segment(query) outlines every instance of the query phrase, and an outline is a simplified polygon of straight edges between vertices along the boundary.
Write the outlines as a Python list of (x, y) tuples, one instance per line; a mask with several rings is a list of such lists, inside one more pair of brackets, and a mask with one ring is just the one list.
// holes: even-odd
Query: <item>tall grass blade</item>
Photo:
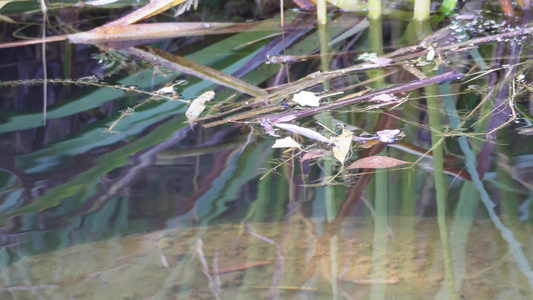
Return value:
[(240, 79), (225, 73), (201, 64), (183, 57), (169, 53), (165, 51), (149, 46), (144, 46), (142, 47), (131, 47), (124, 50), (133, 55), (159, 65), (172, 69), (176, 71), (195, 76), (201, 79), (210, 81), (239, 91), (257, 97), (268, 94), (261, 89)]

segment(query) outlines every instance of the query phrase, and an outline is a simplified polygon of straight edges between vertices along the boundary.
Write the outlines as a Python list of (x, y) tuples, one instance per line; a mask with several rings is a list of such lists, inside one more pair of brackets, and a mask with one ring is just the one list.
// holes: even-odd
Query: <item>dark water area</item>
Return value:
[[(178, 21), (243, 22), (250, 19), (263, 20), (262, 29), (245, 29), (236, 33), (173, 38), (151, 43), (152, 48), (127, 45), (109, 47), (61, 42), (47, 43), (45, 73), (41, 44), (0, 49), (0, 299), (351, 299), (531, 299), (533, 295), (533, 173), (531, 40), (529, 12), (505, 18), (498, 2), (468, 1), (452, 16), (429, 22), (415, 22), (409, 19), (410, 4), (391, 2), (383, 19), (369, 22), (364, 11), (331, 13), (328, 26), (317, 26), (314, 11), (285, 10), (286, 31), (280, 35), (278, 4), (242, 5), (241, 15), (229, 18), (224, 11), (241, 5), (232, 1), (221, 7), (210, 2), (180, 16)], [(378, 90), (402, 86), (380, 102), (374, 98), (285, 121), (301, 129), (279, 129), (273, 119), (313, 109), (292, 103), (293, 96), (304, 90), (322, 96), (321, 107)], [(102, 18), (91, 8), (63, 7), (50, 24), (76, 24), (77, 29), (90, 30), (85, 18), (101, 25), (133, 10), (123, 1)], [(216, 93), (200, 117), (246, 106), (236, 114), (193, 122), (185, 116), (191, 102), (209, 90)], [(408, 164), (378, 169), (376, 164), (350, 168), (351, 163), (372, 156), (387, 156)], [(20, 16), (14, 6), (2, 12), (18, 20), (39, 20), (38, 13)], [(300, 146), (292, 148), (272, 148), (281, 138), (291, 136)], [(10, 42), (18, 26), (5, 23), (1, 41)], [(452, 72), (453, 76), (433, 84), (416, 84)], [(343, 160), (340, 138), (348, 133), (349, 144)], [(310, 129), (331, 142), (317, 140), (300, 128)], [(175, 55), (197, 63), (184, 69)], [(401, 134), (385, 138), (379, 132), (398, 129)], [(29, 27), (20, 32), (37, 37), (40, 30)], [(53, 25), (48, 35), (66, 34)], [(268, 94), (269, 99), (252, 106), (252, 101)], [(232, 75), (229, 80), (204, 66)], [(261, 107), (273, 108), (266, 113), (252, 115)], [(168, 22), (171, 12), (156, 18)], [(417, 44), (404, 54), (390, 55)], [(243, 111), (253, 117), (237, 119)], [(257, 122), (266, 115), (272, 123)], [(217, 126), (203, 127), (212, 122), (224, 123)]]

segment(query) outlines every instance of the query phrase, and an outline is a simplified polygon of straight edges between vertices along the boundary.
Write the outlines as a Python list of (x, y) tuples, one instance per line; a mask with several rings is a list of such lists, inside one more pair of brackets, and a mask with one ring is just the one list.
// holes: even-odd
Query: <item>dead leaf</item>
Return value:
[(326, 155), (326, 151), (319, 149), (313, 149), (303, 155), (301, 159), (302, 162), (312, 159), (320, 158)]
[[(386, 130), (377, 131), (376, 134), (378, 135), (378, 139), (382, 142), (387, 143), (394, 143), (400, 136), (399, 136), (402, 131), (398, 129), (384, 129)], [(401, 136), (401, 137), (405, 136), (406, 135)]]
[(293, 101), (302, 106), (308, 106), (317, 107), (320, 105), (319, 102), (320, 98), (315, 95), (314, 93), (306, 91), (301, 91), (293, 96)]
[(177, 96), (177, 94), (175, 90), (173, 85), (169, 85), (171, 86), (166, 86), (156, 91), (155, 94), (162, 95)]
[(434, 56), (435, 58), (435, 53), (436, 53), (434, 49), (431, 47), (428, 52), (427, 55), (426, 59), (429, 61), (433, 60)]
[(367, 169), (371, 169), (390, 168), (409, 163), (409, 162), (404, 161), (397, 159), (385, 156), (370, 156), (358, 160), (349, 165), (346, 170), (360, 168)]
[(230, 23), (185, 22), (181, 23), (147, 23), (127, 25), (107, 26), (108, 25), (95, 28), (89, 31), (72, 34), (67, 36), (70, 42), (78, 44), (108, 44), (112, 45), (121, 42), (135, 41), (129, 45), (147, 43), (145, 42), (175, 37), (210, 34), (232, 33), (238, 30), (243, 31), (242, 27), (251, 28), (250, 24)]
[(375, 96), (370, 99), (370, 101), (388, 102), (397, 100), (398, 99), (396, 96), (388, 94), (381, 94), (376, 96)]
[(366, 149), (370, 148), (379, 143), (379, 140), (377, 139), (369, 139), (371, 140), (362, 141), (358, 141), (357, 144), (360, 147)]
[(282, 139), (277, 139), (273, 145), (272, 148), (297, 148), (301, 149), (301, 145), (293, 139), (290, 137), (286, 137)]
[(185, 114), (189, 123), (192, 125), (205, 108), (205, 103), (211, 100), (215, 97), (215, 92), (213, 91), (208, 91), (201, 95), (197, 98), (193, 100), (191, 104), (187, 110)]
[(277, 134), (276, 135), (275, 130), (270, 122), (269, 122), (266, 118), (261, 120), (260, 124), (263, 128), (265, 131), (265, 133), (271, 136), (278, 137), (280, 137), (281, 136)]
[(379, 65), (385, 65), (391, 63), (393, 60), (390, 58), (380, 57), (377, 57), (370, 59), (370, 62), (372, 62)]
[(325, 143), (329, 143), (331, 141), (330, 140), (319, 133), (313, 130), (292, 124), (282, 123), (275, 123), (273, 125), (279, 128), (296, 133), (317, 141)]
[(353, 133), (347, 129), (343, 129), (342, 133), (338, 136), (334, 138), (333, 143), (334, 143), (333, 150), (333, 154), (335, 158), (343, 164), (350, 149)]

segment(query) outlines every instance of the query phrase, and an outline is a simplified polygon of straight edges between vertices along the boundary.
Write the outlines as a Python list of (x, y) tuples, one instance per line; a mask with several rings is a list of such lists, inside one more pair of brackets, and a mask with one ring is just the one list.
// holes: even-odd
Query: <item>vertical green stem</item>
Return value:
[[(375, 209), (375, 214), (374, 218), (375, 222), (374, 232), (373, 251), (372, 278), (386, 280), (387, 250), (387, 237), (388, 193), (388, 188), (387, 169), (382, 169), (376, 171), (376, 186)], [(370, 299), (385, 299), (385, 295), (386, 285), (380, 284), (372, 285)]]
[(368, 3), (369, 20), (376, 19), (380, 19), (382, 15), (382, 13), (381, 0), (369, 0)]
[(414, 10), (413, 15), (414, 20), (421, 21), (429, 20), (430, 16), (430, 0), (415, 0)]
[[(329, 38), (327, 26), (319, 20), (318, 30), (320, 46), (321, 64), (321, 71), (329, 71), (330, 56), (329, 53)], [(331, 276), (331, 286), (333, 295), (333, 299), (338, 299), (338, 294), (337, 279), (338, 273), (337, 253), (338, 251), (338, 240), (337, 236), (333, 236), (330, 240), (330, 258), (331, 264), (330, 268)], [(337, 215), (338, 211), (338, 206), (335, 200), (335, 187), (331, 186), (325, 186), (325, 193), (326, 215), (328, 222), (333, 221)], [(330, 113), (326, 111), (321, 113), (317, 116), (321, 122), (323, 124), (329, 128), (333, 127)], [(324, 178), (332, 177), (334, 173), (335, 163), (331, 161), (324, 163)], [(323, 90), (326, 91), (330, 89), (330, 85), (329, 81), (323, 81)]]
[[(329, 35), (327, 26), (324, 24), (318, 24), (318, 31), (320, 47), (321, 67), (321, 71), (326, 72), (324, 71), (329, 71), (330, 58), (329, 51)], [(329, 81), (324, 81), (323, 86), (325, 91), (329, 90)]]
[(318, 23), (321, 24), (327, 24), (327, 5), (326, 0), (318, 0), (317, 3), (317, 15)]
[[(433, 167), (438, 215), (437, 217), (442, 248), (446, 272), (446, 281), (448, 285), (448, 293), (449, 299), (456, 299), (455, 278), (449, 245), (448, 234), (446, 219), (446, 187), (444, 179), (443, 166), (443, 156), (442, 138), (440, 134), (442, 127), (442, 123), (440, 119), (440, 113), (437, 87), (433, 85), (425, 88), (427, 98), (429, 124), (431, 129), (431, 133), (433, 160)], [(426, 73), (429, 73), (426, 68)]]

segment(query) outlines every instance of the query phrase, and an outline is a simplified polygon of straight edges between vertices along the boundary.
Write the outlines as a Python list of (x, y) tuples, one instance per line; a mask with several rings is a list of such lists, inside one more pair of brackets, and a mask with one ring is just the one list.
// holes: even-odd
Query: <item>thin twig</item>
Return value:
[(354, 105), (354, 104), (365, 101), (381, 94), (390, 94), (409, 91), (413, 90), (432, 84), (444, 82), (452, 80), (461, 79), (463, 75), (454, 71), (452, 71), (429, 78), (398, 85), (391, 87), (378, 90), (374, 92), (341, 101), (339, 101), (318, 107), (297, 111), (269, 116), (268, 119), (272, 124), (279, 120), (290, 115), (295, 119), (313, 115), (322, 112), (346, 106)]

